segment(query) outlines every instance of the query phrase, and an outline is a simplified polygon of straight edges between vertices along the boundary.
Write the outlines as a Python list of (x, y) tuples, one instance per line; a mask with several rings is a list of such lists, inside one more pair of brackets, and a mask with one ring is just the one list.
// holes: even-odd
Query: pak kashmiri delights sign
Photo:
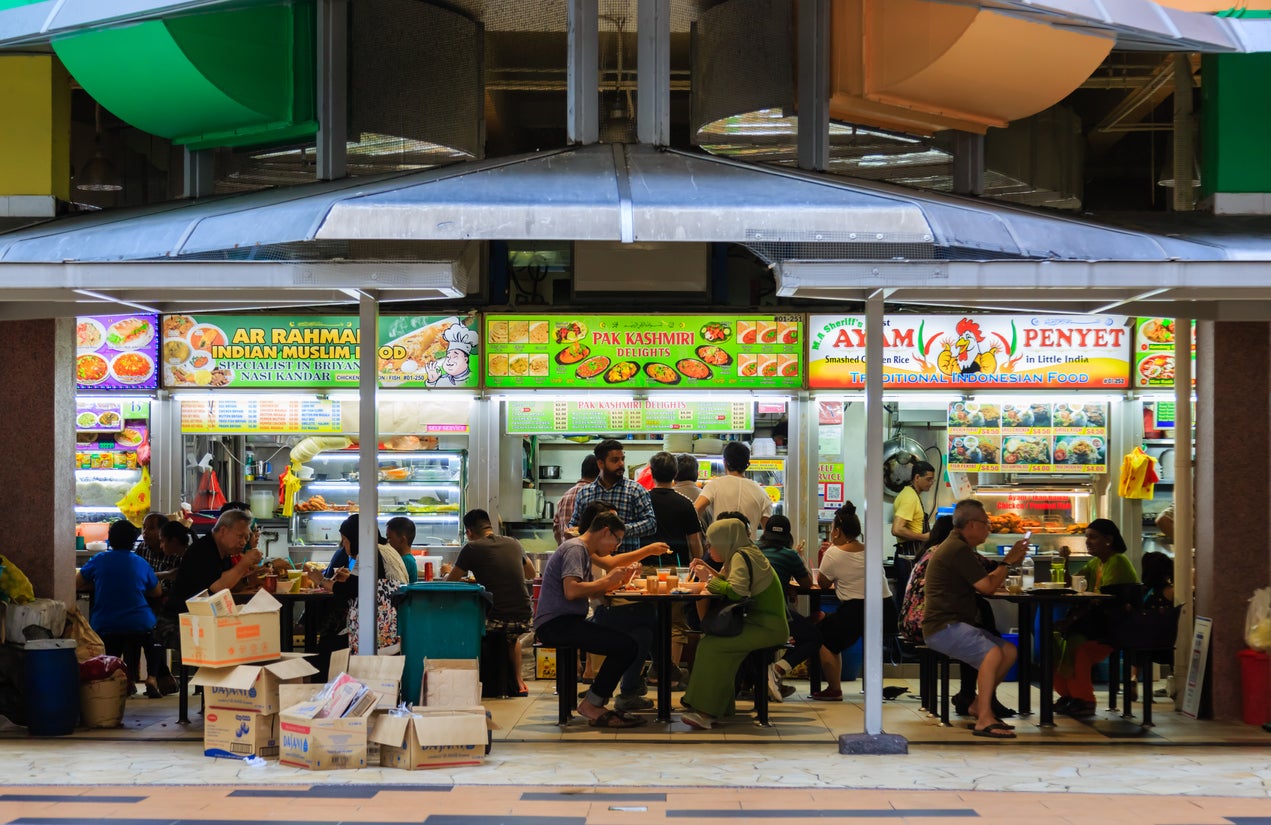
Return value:
[[(1112, 316), (986, 315), (894, 315), (884, 318), (883, 384), (891, 389), (963, 387), (977, 389), (1002, 388), (1086, 388), (1117, 389), (1129, 387), (1132, 328), (1128, 317)], [(851, 389), (864, 387), (866, 350), (865, 316), (812, 315), (809, 324), (809, 382), (813, 389)]]

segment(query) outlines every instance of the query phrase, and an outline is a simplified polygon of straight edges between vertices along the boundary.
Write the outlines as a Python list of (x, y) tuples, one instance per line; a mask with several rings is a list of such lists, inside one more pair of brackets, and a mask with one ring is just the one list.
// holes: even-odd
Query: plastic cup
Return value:
[(669, 591), (674, 591), (679, 588), (680, 578), (678, 573), (672, 575), (668, 575), (667, 580)]
[(1077, 575), (1078, 576), (1073, 576), (1072, 583), (1073, 589), (1078, 593), (1084, 593), (1087, 588), (1087, 584), (1086, 577)]
[(671, 571), (663, 569), (665, 570), (658, 570), (657, 577), (659, 581), (667, 581)]
[(811, 568), (809, 572), (811, 577), (812, 587), (819, 587), (819, 568)]
[(656, 594), (658, 591), (658, 577), (655, 575), (646, 576), (646, 591), (650, 594)]

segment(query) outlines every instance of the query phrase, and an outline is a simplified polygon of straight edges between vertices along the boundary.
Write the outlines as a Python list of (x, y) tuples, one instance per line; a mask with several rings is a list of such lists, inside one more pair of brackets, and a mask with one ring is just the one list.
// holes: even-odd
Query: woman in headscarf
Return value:
[[(377, 649), (374, 653), (390, 655), (398, 651), (400, 643), (397, 627), (397, 612), (391, 601), (393, 595), (401, 585), (408, 583), (408, 574), (399, 554), (377, 532), (378, 576), (375, 589), (377, 606), (376, 611)], [(358, 575), (345, 568), (336, 569), (330, 587), (333, 593), (348, 599), (347, 622), (348, 642), (352, 655), (359, 652), (358, 633), (359, 629), (358, 610)], [(351, 560), (359, 559), (359, 517), (355, 514), (342, 521), (339, 530), (341, 548)], [(369, 558), (362, 564), (375, 564), (374, 558)]]
[(744, 658), (754, 650), (783, 645), (789, 637), (783, 587), (763, 553), (752, 542), (748, 528), (737, 519), (725, 518), (716, 521), (707, 531), (711, 555), (723, 565), (719, 575), (702, 559), (694, 559), (689, 569), (700, 579), (706, 581), (705, 590), (733, 602), (748, 598), (754, 600), (740, 635), (727, 637), (705, 635), (699, 644), (694, 665), (682, 703), (691, 710), (681, 715), (681, 721), (694, 729), (710, 729), (717, 718), (731, 713), (734, 703), (736, 674)]

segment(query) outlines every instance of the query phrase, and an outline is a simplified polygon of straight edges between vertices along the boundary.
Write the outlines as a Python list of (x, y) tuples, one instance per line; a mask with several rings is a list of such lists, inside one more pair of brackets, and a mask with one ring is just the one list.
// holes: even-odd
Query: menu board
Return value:
[(591, 433), (620, 432), (655, 433), (677, 431), (728, 433), (753, 431), (753, 402), (710, 402), (638, 400), (610, 401), (602, 400), (508, 402), (506, 432), (512, 434)]
[(606, 389), (662, 388), (800, 388), (802, 380), (802, 316), (751, 316), (740, 318), (716, 316), (661, 315), (645, 316), (602, 315), (573, 319), (557, 316), (502, 315), (486, 317), (486, 385), (490, 387)]
[[(890, 315), (885, 318), (883, 383), (888, 389), (975, 388), (1097, 388), (1104, 389), (1129, 387), (1130, 319), (1120, 316), (976, 315)], [(813, 388), (862, 388), (865, 384), (866, 337), (864, 316), (815, 315), (810, 318), (809, 384)]]
[(77, 318), (75, 375), (77, 387), (81, 389), (156, 389), (158, 385), (157, 359), (158, 361), (158, 315), (133, 314), (129, 315), (87, 316)]
[(958, 401), (948, 406), (948, 469), (952, 471), (1089, 474), (1107, 472), (1108, 404), (1071, 402), (1031, 403), (1024, 401), (1009, 403)]
[[(360, 336), (357, 316), (205, 316), (175, 315), (162, 318), (162, 357), (164, 385), (169, 388), (198, 387), (225, 388), (356, 388), (359, 378)], [(378, 370), (380, 387), (425, 388), (477, 388), (479, 374), (472, 368), (479, 341), (474, 318), (455, 316), (384, 316), (379, 322)]]
[[(1138, 388), (1173, 387), (1175, 374), (1175, 320), (1167, 318), (1136, 318), (1135, 323), (1134, 354), (1134, 386)], [(1192, 381), (1194, 386), (1195, 375), (1196, 325), (1191, 321), (1191, 346), (1193, 366)]]
[(181, 432), (188, 434), (232, 433), (339, 433), (345, 431), (341, 405), (337, 400), (298, 399), (248, 399), (182, 400), (180, 404)]

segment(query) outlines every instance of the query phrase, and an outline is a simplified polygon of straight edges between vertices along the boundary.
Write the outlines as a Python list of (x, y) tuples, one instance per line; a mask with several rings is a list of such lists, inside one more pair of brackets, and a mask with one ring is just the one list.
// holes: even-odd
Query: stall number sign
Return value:
[[(207, 316), (173, 315), (163, 317), (161, 355), (165, 388), (357, 388), (361, 350), (359, 322), (355, 316)], [(443, 388), (475, 388), (478, 384), (476, 365), (479, 337), (474, 318), (455, 316), (385, 316), (379, 321), (378, 378), (380, 387)]]
[[(890, 389), (966, 388), (971, 389), (1004, 388), (1124, 388), (1129, 386), (1130, 320), (1120, 316), (891, 315), (884, 320), (884, 385)], [(809, 379), (811, 388), (863, 388), (865, 384), (866, 333), (864, 316), (813, 315), (810, 319)]]
[(512, 434), (535, 434), (621, 432), (656, 433), (680, 431), (728, 433), (753, 431), (753, 402), (710, 402), (594, 399), (571, 401), (510, 401), (507, 405), (507, 433)]
[(1109, 404), (1069, 402), (1030, 403), (1022, 401), (1008, 403), (954, 402), (948, 405), (948, 470), (953, 471), (1040, 473), (1107, 473), (1107, 441)]
[(645, 316), (599, 315), (575, 319), (554, 316), (503, 315), (486, 317), (486, 386), (493, 387), (605, 389), (666, 388), (800, 388), (803, 380), (802, 358), (803, 323), (801, 315), (734, 317), (665, 315)]
[(818, 466), (818, 495), (823, 508), (836, 508), (845, 502), (844, 485), (844, 464), (839, 462), (832, 463), (822, 462)]

